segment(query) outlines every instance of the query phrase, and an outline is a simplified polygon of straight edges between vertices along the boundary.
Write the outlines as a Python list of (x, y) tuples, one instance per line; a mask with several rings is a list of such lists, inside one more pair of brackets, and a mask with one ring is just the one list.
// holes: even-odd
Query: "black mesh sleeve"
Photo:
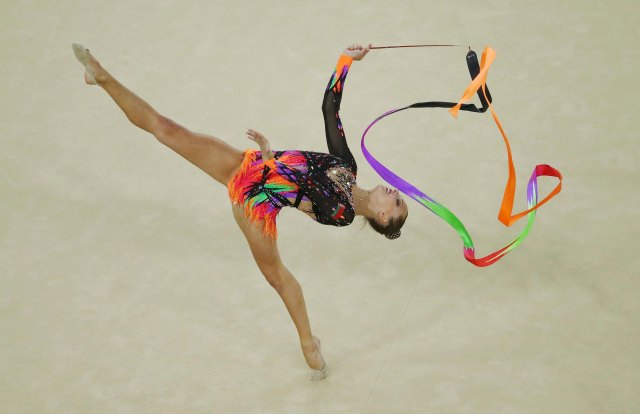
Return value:
[(342, 55), (325, 91), (322, 107), (323, 112), (327, 144), (330, 154), (340, 157), (347, 162), (354, 173), (357, 173), (357, 166), (354, 158), (348, 146), (339, 114), (342, 93), (351, 60), (344, 55)]

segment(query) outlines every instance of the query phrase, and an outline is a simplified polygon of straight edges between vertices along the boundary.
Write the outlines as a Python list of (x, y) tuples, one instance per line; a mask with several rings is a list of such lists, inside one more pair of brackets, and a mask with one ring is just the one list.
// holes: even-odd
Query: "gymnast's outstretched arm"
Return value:
[(368, 52), (371, 46), (364, 47), (359, 45), (354, 44), (345, 49), (340, 56), (339, 60), (326, 88), (323, 100), (322, 106), (327, 144), (330, 153), (343, 159), (349, 163), (353, 172), (357, 174), (357, 166), (354, 158), (348, 146), (339, 113), (344, 86), (349, 69), (353, 60), (361, 60)]

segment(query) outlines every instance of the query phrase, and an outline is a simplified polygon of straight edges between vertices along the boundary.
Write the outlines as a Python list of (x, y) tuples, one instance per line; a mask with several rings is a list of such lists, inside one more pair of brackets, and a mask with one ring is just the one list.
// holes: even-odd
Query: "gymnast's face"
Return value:
[(393, 218), (397, 219), (406, 217), (408, 213), (408, 206), (397, 189), (392, 189), (378, 184), (373, 190), (370, 195), (370, 202), (369, 206), (377, 213), (377, 221), (385, 226), (389, 219)]

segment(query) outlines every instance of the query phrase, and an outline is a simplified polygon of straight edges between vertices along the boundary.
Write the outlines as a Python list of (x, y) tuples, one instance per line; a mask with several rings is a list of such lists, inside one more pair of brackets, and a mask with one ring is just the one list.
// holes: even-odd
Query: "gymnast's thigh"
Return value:
[(159, 129), (160, 133), (156, 134), (157, 139), (162, 143), (167, 146), (225, 186), (241, 166), (244, 158), (244, 153), (226, 142), (214, 136), (194, 132), (169, 119), (163, 118), (163, 127)]
[(243, 207), (238, 205), (232, 204), (233, 215), (238, 225), (245, 236), (253, 256), (262, 273), (268, 278), (273, 277), (280, 273), (282, 267), (282, 263), (275, 239), (270, 239), (264, 235), (262, 227), (265, 223), (255, 223), (245, 216)]

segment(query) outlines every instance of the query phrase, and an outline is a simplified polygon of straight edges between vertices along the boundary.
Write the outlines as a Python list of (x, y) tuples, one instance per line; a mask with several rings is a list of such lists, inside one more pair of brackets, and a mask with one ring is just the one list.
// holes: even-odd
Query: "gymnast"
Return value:
[(250, 129), (246, 132), (247, 137), (259, 145), (260, 151), (250, 149), (242, 151), (213, 136), (193, 132), (155, 111), (150, 105), (119, 82), (82, 45), (72, 44), (75, 57), (86, 67), (84, 77), (87, 84), (100, 86), (106, 91), (134, 125), (154, 135), (156, 139), (205, 172), (228, 189), (234, 218), (246, 238), (255, 261), (267, 281), (280, 295), (296, 327), (305, 359), (310, 368), (309, 379), (316, 380), (325, 378), (327, 366), (320, 350), (320, 340), (312, 334), (301, 286), (281, 261), (277, 247), (276, 217), (282, 207), (293, 207), (305, 213), (318, 223), (340, 227), (350, 225), (356, 215), (363, 216), (375, 230), (390, 239), (398, 238), (408, 213), (408, 206), (397, 190), (379, 185), (370, 190), (361, 189), (356, 183), (357, 165), (348, 147), (339, 114), (340, 104), (346, 77), (352, 62), (362, 60), (367, 54), (372, 46), (351, 45), (342, 52), (324, 94), (322, 109), (329, 153), (294, 150), (272, 151), (268, 139), (257, 131)]

